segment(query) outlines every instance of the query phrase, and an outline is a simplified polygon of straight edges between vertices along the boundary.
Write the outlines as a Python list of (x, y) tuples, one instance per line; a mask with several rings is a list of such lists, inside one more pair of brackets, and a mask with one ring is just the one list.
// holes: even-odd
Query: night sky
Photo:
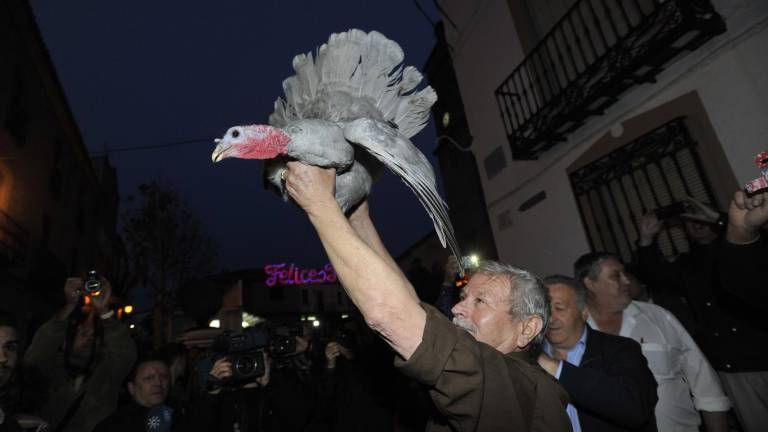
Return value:
[[(294, 55), (316, 49), (332, 33), (355, 28), (378, 31), (399, 43), (405, 51), (405, 63), (422, 69), (435, 42), (432, 26), (412, 0), (255, 1), (142, 1), (122, 2), (31, 0), (38, 23), (86, 145), (93, 154), (116, 149), (202, 139), (206, 141), (149, 150), (110, 152), (109, 156), (118, 173), (122, 210), (127, 196), (141, 183), (158, 178), (173, 185), (202, 220), (217, 246), (219, 268), (232, 270), (279, 262), (294, 262), (302, 267), (319, 266), (327, 261), (316, 235), (303, 213), (292, 204), (285, 204), (273, 192), (263, 190), (260, 161), (228, 160), (212, 164), (213, 139), (235, 124), (266, 123), (276, 98), (282, 95), (281, 80), (294, 73), (290, 65)], [(396, 255), (432, 230), (432, 223), (410, 190), (390, 172), (375, 185), (371, 198), (371, 212), (390, 251)], [(433, 121), (413, 139), (437, 169)], [(419, 0), (431, 20), (440, 19), (431, 0)]]

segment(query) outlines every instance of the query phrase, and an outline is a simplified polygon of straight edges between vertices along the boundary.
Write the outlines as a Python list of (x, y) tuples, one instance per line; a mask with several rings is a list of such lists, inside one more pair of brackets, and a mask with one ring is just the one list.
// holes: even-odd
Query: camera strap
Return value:
[(81, 385), (81, 390), (80, 394), (74, 402), (69, 408), (62, 419), (54, 430), (54, 432), (62, 432), (72, 419), (80, 406), (87, 392), (88, 376), (85, 380)]

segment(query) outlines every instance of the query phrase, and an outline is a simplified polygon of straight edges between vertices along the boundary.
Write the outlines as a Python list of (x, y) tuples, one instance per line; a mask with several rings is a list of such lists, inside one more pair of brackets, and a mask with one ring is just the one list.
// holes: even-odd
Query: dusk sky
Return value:
[[(262, 188), (261, 161), (227, 160), (215, 165), (210, 161), (214, 138), (219, 137), (233, 124), (266, 123), (276, 98), (282, 95), (281, 81), (293, 73), (291, 62), (294, 55), (316, 49), (333, 33), (355, 28), (378, 31), (399, 43), (405, 52), (405, 63), (422, 69), (435, 43), (432, 26), (412, 0), (371, 1), (353, 0), (305, 1), (146, 1), (120, 2), (31, 0), (38, 23), (86, 145), (93, 154), (110, 150), (109, 156), (118, 173), (122, 213), (127, 195), (134, 193), (139, 184), (158, 178), (174, 186), (200, 217), (217, 245), (220, 267), (231, 270), (289, 261), (305, 267), (322, 265), (327, 260), (316, 235), (302, 211)], [(371, 198), (372, 213), (384, 240), (394, 256), (431, 231), (432, 223), (412, 192), (389, 171), (374, 187)], [(440, 175), (433, 153), (436, 146), (432, 121), (413, 141), (430, 159)], [(188, 140), (204, 140), (193, 143), (147, 150), (115, 152), (122, 148), (159, 145)], [(420, 4), (433, 21), (440, 19), (432, 0), (420, 0)]]

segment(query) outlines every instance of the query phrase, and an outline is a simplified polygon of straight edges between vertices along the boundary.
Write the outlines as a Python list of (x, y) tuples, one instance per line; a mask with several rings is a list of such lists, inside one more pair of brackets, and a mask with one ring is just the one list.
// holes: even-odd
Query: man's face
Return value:
[(598, 278), (594, 281), (587, 277), (585, 278), (585, 282), (589, 290), (602, 305), (612, 311), (619, 312), (628, 306), (631, 301), (630, 292), (630, 282), (625, 273), (623, 264), (611, 258), (600, 261), (601, 270)]
[(564, 284), (558, 283), (547, 285), (551, 301), (551, 314), (550, 323), (546, 337), (551, 344), (558, 348), (569, 349), (573, 348), (579, 340), (584, 329), (584, 324), (586, 319), (587, 309), (579, 307), (576, 294), (572, 288)]
[(14, 328), (6, 326), (0, 326), (0, 388), (4, 387), (8, 382), (12, 375), (16, 365), (18, 353), (18, 340), (16, 332)]
[(466, 330), (477, 340), (485, 343), (495, 348), (502, 353), (506, 353), (519, 350), (517, 344), (522, 324), (510, 316), (510, 296), (509, 281), (502, 277), (494, 277), (480, 273), (473, 276), (462, 292), (461, 301), (453, 307), (454, 324)]
[(166, 364), (160, 361), (150, 361), (141, 364), (136, 372), (136, 375), (133, 381), (128, 383), (128, 389), (137, 404), (149, 408), (155, 407), (163, 404), (168, 394), (170, 383), (170, 377), (169, 370)]

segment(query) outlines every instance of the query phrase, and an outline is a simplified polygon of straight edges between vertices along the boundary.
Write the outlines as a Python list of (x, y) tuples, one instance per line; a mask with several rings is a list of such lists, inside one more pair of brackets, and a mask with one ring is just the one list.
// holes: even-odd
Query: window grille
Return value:
[[(616, 253), (626, 262), (631, 262), (639, 232), (639, 222), (642, 215), (662, 206), (668, 205), (689, 196), (702, 202), (715, 204), (714, 195), (701, 164), (696, 148), (696, 143), (691, 138), (683, 117), (678, 117), (570, 174), (570, 179), (591, 249)], [(673, 224), (666, 224), (656, 240), (664, 256), (670, 258), (689, 250), (688, 238), (681, 226)]]

